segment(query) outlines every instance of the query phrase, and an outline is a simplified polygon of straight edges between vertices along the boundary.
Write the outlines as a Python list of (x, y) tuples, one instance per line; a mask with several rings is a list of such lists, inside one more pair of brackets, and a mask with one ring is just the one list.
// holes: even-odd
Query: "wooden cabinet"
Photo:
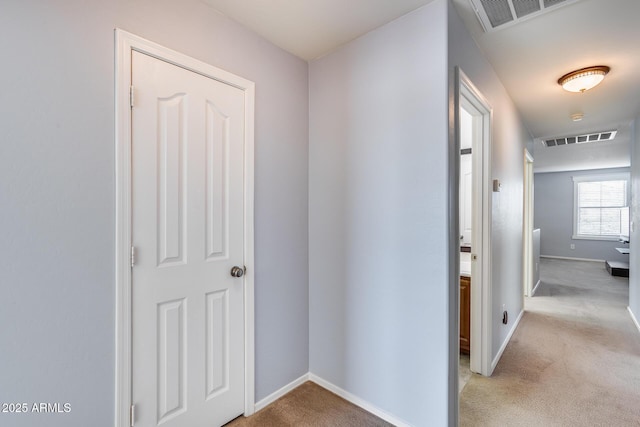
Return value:
[(470, 354), (470, 301), (471, 295), (470, 290), (471, 282), (471, 278), (466, 276), (460, 276), (460, 320), (459, 324), (460, 330), (460, 352), (466, 354)]

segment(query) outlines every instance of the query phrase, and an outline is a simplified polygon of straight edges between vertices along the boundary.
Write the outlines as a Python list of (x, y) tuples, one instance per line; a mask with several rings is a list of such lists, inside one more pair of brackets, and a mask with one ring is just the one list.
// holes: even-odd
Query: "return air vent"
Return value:
[(588, 134), (574, 136), (551, 138), (546, 138), (542, 140), (543, 145), (547, 147), (552, 147), (566, 145), (590, 143), (591, 142), (599, 142), (613, 140), (617, 133), (616, 129), (615, 131), (610, 131)]
[(482, 25), (485, 32), (490, 32), (542, 14), (562, 6), (574, 3), (580, 0), (469, 0), (476, 14)]

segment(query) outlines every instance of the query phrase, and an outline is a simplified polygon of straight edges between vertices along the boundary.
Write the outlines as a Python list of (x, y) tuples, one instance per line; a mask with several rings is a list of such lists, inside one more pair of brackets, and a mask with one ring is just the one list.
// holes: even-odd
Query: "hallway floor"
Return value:
[(547, 259), (541, 259), (541, 282), (535, 297), (526, 299), (524, 315), (492, 377), (487, 378), (474, 374), (460, 395), (460, 426), (640, 426), (640, 333), (632, 321), (627, 309), (628, 299), (628, 279), (609, 276), (603, 263)]

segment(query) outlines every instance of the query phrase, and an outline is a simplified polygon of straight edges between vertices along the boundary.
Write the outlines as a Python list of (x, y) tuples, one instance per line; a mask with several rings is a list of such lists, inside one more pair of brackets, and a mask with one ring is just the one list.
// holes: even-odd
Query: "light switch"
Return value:
[(501, 184), (499, 180), (498, 179), (494, 179), (493, 182), (493, 192), (500, 192), (501, 190)]

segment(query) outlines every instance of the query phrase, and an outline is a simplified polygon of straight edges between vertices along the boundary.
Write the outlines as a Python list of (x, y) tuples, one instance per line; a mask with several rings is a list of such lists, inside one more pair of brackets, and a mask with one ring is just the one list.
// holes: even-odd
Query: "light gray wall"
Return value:
[(126, 0), (104, 1), (64, 0), (54, 1), (4, 0), (0, 17), (0, 48), (5, 62), (0, 72), (4, 84), (0, 97), (0, 235), (3, 243), (0, 249), (0, 402), (70, 402), (71, 414), (23, 414), (15, 416), (0, 413), (0, 424), (15, 426), (113, 426), (115, 340), (114, 297), (114, 28), (118, 27), (182, 52), (256, 82), (256, 200), (256, 395), (259, 400), (308, 371), (308, 66), (211, 9), (199, 0)]
[(447, 368), (448, 364), (447, 287), (448, 278), (447, 233), (447, 135), (446, 0), (438, 0), (347, 44), (335, 52), (310, 64), (310, 359), (311, 372), (387, 412), (416, 426), (447, 424)]
[[(513, 322), (522, 310), (523, 278), (523, 246), (522, 239), (523, 207), (523, 178), (524, 150), (526, 146), (532, 153), (533, 141), (526, 129), (514, 104), (492, 68), (471, 37), (454, 7), (450, 3), (449, 10), (449, 62), (450, 82), (454, 85), (453, 70), (458, 65), (488, 101), (492, 109), (492, 178), (500, 180), (502, 187), (500, 192), (492, 193), (492, 290), (492, 352), (495, 357), (514, 326)], [(508, 325), (502, 325), (502, 307), (504, 303), (511, 319)]]
[(630, 247), (631, 249), (629, 257), (630, 268), (629, 287), (629, 307), (637, 320), (640, 321), (640, 228), (640, 128), (640, 116), (638, 116), (634, 122), (632, 128), (631, 161), (631, 200), (630, 219), (633, 225), (630, 235)]
[[(630, 256), (621, 254), (614, 249), (623, 246), (620, 242), (577, 239), (573, 239), (574, 194), (574, 185), (572, 177), (577, 176), (617, 173), (628, 173), (630, 168), (614, 168), (593, 170), (534, 174), (534, 220), (535, 228), (541, 228), (541, 256), (555, 256), (601, 260), (621, 261), (628, 262)], [(570, 249), (570, 244), (575, 244), (575, 250)]]

